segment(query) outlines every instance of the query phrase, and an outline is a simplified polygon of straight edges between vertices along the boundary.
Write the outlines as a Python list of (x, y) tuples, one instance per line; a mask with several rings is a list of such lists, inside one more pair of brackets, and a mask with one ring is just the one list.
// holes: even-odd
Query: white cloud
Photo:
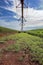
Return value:
[(16, 21), (17, 22), (14, 21), (10, 22), (6, 22), (3, 20), (4, 21), (0, 20), (0, 26), (3, 26), (8, 28), (20, 30), (21, 26), (20, 28), (20, 22)]
[(39, 22), (35, 24), (34, 22), (28, 22), (30, 23), (26, 22), (24, 27), (34, 27), (43, 26), (43, 22)]
[(7, 0), (4, 1), (6, 2), (4, 3), (9, 4)]
[[(27, 22), (24, 22), (25, 25), (24, 25), (24, 27), (37, 27), (37, 26), (42, 26), (43, 25), (43, 10), (35, 10), (36, 9), (30, 8), (29, 6), (28, 9), (27, 8), (24, 8), (24, 17), (27, 20)], [(10, 8), (8, 7), (8, 8), (5, 8), (14, 12), (16, 12), (19, 15), (19, 17), (17, 16), (17, 18), (20, 18), (21, 17), (21, 8), (16, 8), (16, 5), (18, 5), (18, 3), (20, 3), (18, 0), (13, 0), (13, 4), (15, 5)], [(14, 28), (14, 29), (21, 29), (19, 28), (20, 26), (18, 22), (9, 22), (8, 25), (6, 25), (7, 24), (6, 22), (3, 23), (3, 21), (1, 24), (5, 25), (6, 26), (11, 28)], [(4, 23), (6, 23), (6, 24), (4, 24)], [(15, 2), (15, 1), (17, 1)]]
[[(32, 8), (27, 7), (29, 8), (27, 9), (28, 8), (24, 8), (24, 17), (28, 18), (26, 19), (31, 19), (36, 21), (37, 20), (42, 20), (43, 18), (43, 10), (36, 10)], [(13, 0), (13, 4), (14, 4), (12, 8), (7, 8), (10, 10), (17, 13), (17, 14), (21, 16), (21, 8), (16, 8), (16, 7), (18, 4), (19, 2), (20, 4), (19, 0)]]

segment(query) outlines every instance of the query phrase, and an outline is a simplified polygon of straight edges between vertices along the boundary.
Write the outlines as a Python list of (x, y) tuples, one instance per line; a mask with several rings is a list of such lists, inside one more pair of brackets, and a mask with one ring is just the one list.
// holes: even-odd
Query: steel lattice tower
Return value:
[[(27, 8), (29, 7), (25, 5), (24, 2), (24, 0), (20, 0), (21, 6), (21, 14), (22, 12), (21, 19), (22, 19), (21, 22), (21, 31), (23, 31), (23, 19), (25, 19), (23, 14), (24, 8), (23, 10), (24, 6), (24, 4), (26, 8)], [(19, 4), (15, 7), (18, 8)]]

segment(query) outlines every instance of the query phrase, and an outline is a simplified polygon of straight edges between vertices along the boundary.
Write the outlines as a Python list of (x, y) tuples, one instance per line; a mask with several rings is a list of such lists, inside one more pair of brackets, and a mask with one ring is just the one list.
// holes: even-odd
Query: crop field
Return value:
[(43, 29), (39, 29), (35, 30), (31, 30), (26, 32), (29, 33), (29, 34), (41, 37), (43, 37)]
[[(0, 65), (43, 65), (43, 30), (42, 29), (40, 30), (36, 30), (24, 32), (16, 33), (17, 34), (12, 34), (2, 37), (0, 37)], [(29, 33), (28, 34), (28, 32), (29, 32)], [(30, 33), (32, 34), (29, 34)], [(37, 35), (36, 36), (36, 34), (37, 34)], [(38, 37), (38, 35), (39, 35), (39, 36)]]

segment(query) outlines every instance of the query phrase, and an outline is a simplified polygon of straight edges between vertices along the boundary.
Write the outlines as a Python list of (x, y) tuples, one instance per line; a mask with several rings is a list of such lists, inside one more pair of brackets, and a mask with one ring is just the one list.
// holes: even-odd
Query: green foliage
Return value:
[(43, 38), (43, 29), (36, 29), (38, 30), (34, 30), (26, 31), (27, 33), (33, 35), (38, 36)]
[[(43, 65), (43, 38), (42, 38), (35, 36), (30, 35), (26, 33), (19, 33), (17, 34), (8, 36), (7, 38), (10, 39), (12, 39), (16, 41), (16, 44), (13, 44), (7, 47), (5, 50), (9, 51), (13, 51), (18, 52), (18, 51), (26, 49), (28, 47), (30, 51), (32, 56), (32, 60), (37, 61), (38, 61)], [(5, 40), (5, 39), (4, 38), (4, 40)]]
[(0, 27), (0, 33), (7, 33), (18, 32), (17, 30), (13, 30), (8, 28), (2, 27)]
[(0, 44), (4, 44), (6, 42), (4, 41), (0, 41)]
[[(43, 34), (42, 33), (43, 33), (43, 30), (36, 30), (36, 31), (34, 30), (34, 31), (28, 31), (28, 33), (30, 33), (30, 34), (24, 33), (22, 32), (22, 33), (18, 33), (14, 35), (10, 35), (6, 37), (2, 37), (2, 38), (0, 38), (0, 41), (2, 41), (2, 40), (10, 40), (11, 39), (16, 41), (16, 44), (13, 44), (7, 47), (7, 46), (5, 50), (7, 50), (7, 51), (15, 51), (16, 52), (20, 51), (20, 50), (23, 50), (26, 49), (28, 47), (30, 51), (32, 56), (31, 58), (32, 61), (39, 61), (39, 63), (43, 65)], [(20, 61), (24, 58), (20, 58)], [(33, 35), (35, 35), (33, 36)], [(32, 34), (32, 35), (31, 35)], [(42, 37), (41, 36), (42, 36)], [(40, 37), (41, 37), (41, 38)]]
[(13, 44), (7, 47), (5, 47), (7, 48), (3, 50), (7, 51), (12, 51), (16, 52), (20, 51), (20, 44)]

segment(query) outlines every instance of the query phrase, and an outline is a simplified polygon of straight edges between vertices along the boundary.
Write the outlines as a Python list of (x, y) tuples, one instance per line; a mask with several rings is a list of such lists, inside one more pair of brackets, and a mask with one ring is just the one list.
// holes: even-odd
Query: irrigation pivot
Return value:
[(20, 4), (17, 4), (19, 5), (15, 7), (17, 8), (21, 3), (21, 14), (22, 12), (21, 19), (22, 19), (21, 22), (21, 31), (23, 31), (23, 19), (25, 19), (23, 14), (24, 6), (24, 5), (27, 6), (24, 4), (24, 0), (20, 0)]

